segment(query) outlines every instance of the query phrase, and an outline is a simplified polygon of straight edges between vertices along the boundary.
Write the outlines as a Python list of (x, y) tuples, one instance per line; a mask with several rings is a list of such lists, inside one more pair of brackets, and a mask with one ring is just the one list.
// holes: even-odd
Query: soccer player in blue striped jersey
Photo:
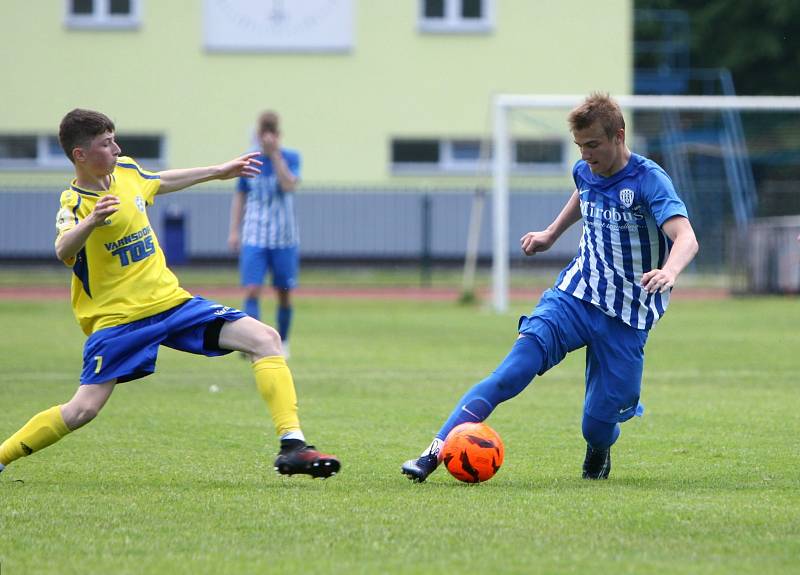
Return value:
[(205, 181), (256, 176), (261, 165), (254, 152), (215, 166), (150, 172), (141, 168), (132, 158), (124, 157), (115, 141), (115, 124), (105, 115), (91, 110), (77, 109), (68, 113), (61, 122), (59, 137), (62, 147), (75, 168), (75, 179), (63, 193), (57, 219), (56, 256), (73, 270), (71, 290), (74, 315), (88, 338), (84, 346), (83, 368), (78, 389), (70, 401), (38, 413), (0, 446), (0, 470), (15, 460), (45, 448), (94, 419), (118, 384), (153, 374), (160, 345), (199, 355), (218, 356), (239, 350), (251, 358), (256, 386), (268, 406), (281, 447), (274, 466), (280, 474), (300, 473), (323, 478), (336, 473), (341, 465), (334, 456), (322, 454), (306, 444), (297, 416), (297, 400), (291, 373), (282, 355), (278, 332), (238, 310), (195, 296), (181, 288), (176, 277), (166, 266), (165, 258), (146, 212), (157, 195), (174, 192)]
[(289, 335), (293, 314), (292, 291), (297, 285), (299, 262), (299, 235), (294, 206), (294, 193), (300, 180), (301, 158), (299, 152), (281, 147), (279, 117), (274, 111), (266, 111), (259, 116), (257, 132), (261, 153), (258, 158), (262, 163), (261, 172), (254, 178), (240, 178), (232, 203), (228, 246), (240, 254), (239, 262), (241, 283), (244, 289), (244, 312), (258, 320), (260, 316), (260, 298), (265, 276), (269, 272), (277, 298), (276, 321), (285, 357), (289, 355)]
[(611, 466), (611, 447), (620, 436), (620, 424), (644, 411), (639, 403), (645, 346), (649, 331), (666, 311), (676, 278), (693, 258), (699, 248), (683, 202), (679, 198), (667, 173), (653, 161), (631, 152), (626, 145), (625, 121), (618, 103), (607, 94), (594, 93), (570, 113), (567, 121), (582, 157), (572, 169), (576, 189), (551, 225), (546, 230), (527, 233), (521, 239), (521, 248), (527, 256), (547, 250), (573, 223), (583, 220), (583, 231), (576, 257), (561, 272), (552, 289), (546, 290), (531, 315), (520, 317), (516, 343), (498, 368), (464, 395), (421, 457), (404, 462), (400, 471), (413, 481), (422, 482), (438, 467), (438, 456), (445, 437), (457, 424), (484, 421), (500, 403), (519, 394), (536, 377), (559, 363), (570, 351), (586, 348), (585, 392), (582, 431), (587, 444), (581, 475), (587, 479), (607, 479)]

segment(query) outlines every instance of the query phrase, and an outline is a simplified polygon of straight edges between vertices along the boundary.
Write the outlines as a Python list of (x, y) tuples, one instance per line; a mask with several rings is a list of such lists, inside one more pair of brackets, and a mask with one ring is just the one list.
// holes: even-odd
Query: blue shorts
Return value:
[(626, 421), (644, 410), (639, 405), (644, 358), (644, 348), (649, 331), (632, 328), (617, 318), (608, 316), (595, 306), (554, 288), (546, 291), (531, 315), (520, 317), (519, 333), (535, 339), (542, 345), (546, 355), (540, 375), (563, 360), (567, 353), (586, 346), (585, 395), (584, 413), (600, 420), (611, 423)]
[(263, 285), (265, 276), (269, 272), (272, 277), (272, 285), (276, 288), (286, 290), (294, 289), (297, 285), (297, 280), (299, 265), (299, 252), (297, 247), (277, 248), (265, 248), (242, 244), (239, 259), (241, 283), (242, 286), (255, 285)]
[(81, 384), (96, 384), (116, 379), (120, 383), (144, 377), (154, 372), (159, 346), (163, 345), (178, 350), (208, 356), (226, 355), (231, 351), (218, 348), (218, 332), (207, 342), (206, 329), (220, 320), (230, 322), (247, 316), (243, 312), (199, 297), (195, 298), (161, 313), (129, 323), (102, 329), (92, 334), (85, 343)]

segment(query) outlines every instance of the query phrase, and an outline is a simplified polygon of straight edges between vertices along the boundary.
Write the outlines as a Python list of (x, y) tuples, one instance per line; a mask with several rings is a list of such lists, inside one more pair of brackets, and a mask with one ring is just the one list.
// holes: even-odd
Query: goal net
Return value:
[[(688, 96), (616, 96), (626, 117), (626, 142), (632, 151), (655, 160), (669, 173), (688, 210), (702, 248), (694, 266), (703, 270), (730, 271), (731, 254), (744, 246), (735, 238), (745, 238), (756, 217), (800, 214), (800, 195), (796, 191), (800, 181), (800, 97)], [(571, 168), (580, 155), (570, 135), (566, 118), (570, 110), (582, 102), (585, 96), (497, 95), (492, 100), (493, 139), (492, 154), (492, 306), (498, 312), (508, 308), (510, 259), (522, 257), (515, 242), (523, 233), (540, 229), (554, 219), (572, 191)], [(527, 198), (561, 189), (564, 201), (552, 213), (532, 215), (514, 207), (524, 205)], [(575, 253), (577, 243), (559, 248)]]

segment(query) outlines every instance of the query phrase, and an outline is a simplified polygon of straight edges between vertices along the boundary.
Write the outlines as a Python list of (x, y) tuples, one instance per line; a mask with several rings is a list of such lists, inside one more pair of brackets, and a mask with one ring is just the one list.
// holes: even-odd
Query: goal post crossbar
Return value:
[[(614, 97), (621, 107), (635, 109), (665, 109), (669, 108), (679, 110), (752, 110), (795, 111), (800, 110), (800, 97), (794, 96), (692, 96), (670, 95), (624, 95)], [(572, 95), (545, 95), (499, 94), (494, 97), (494, 108), (511, 108), (531, 107), (536, 108), (561, 108), (574, 107), (582, 102), (586, 96)]]
[[(509, 244), (508, 240), (509, 204), (509, 170), (511, 155), (508, 112), (516, 108), (570, 109), (578, 105), (586, 98), (582, 95), (549, 95), (495, 94), (492, 99), (493, 144), (492, 175), (493, 242), (492, 269), (492, 308), (499, 313), (508, 310), (509, 273)], [(622, 108), (636, 110), (648, 110), (667, 109), (689, 111), (695, 110), (762, 111), (800, 111), (800, 97), (788, 96), (732, 96), (625, 95), (614, 97)]]

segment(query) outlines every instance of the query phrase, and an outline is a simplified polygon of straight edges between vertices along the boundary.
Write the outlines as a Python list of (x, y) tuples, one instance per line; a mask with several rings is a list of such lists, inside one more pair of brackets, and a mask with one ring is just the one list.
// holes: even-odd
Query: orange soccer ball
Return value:
[(504, 457), (504, 447), (500, 436), (490, 427), (483, 423), (464, 423), (453, 428), (446, 438), (440, 453), (440, 458), (451, 475), (462, 482), (475, 483), (486, 481), (493, 477), (502, 465)]

